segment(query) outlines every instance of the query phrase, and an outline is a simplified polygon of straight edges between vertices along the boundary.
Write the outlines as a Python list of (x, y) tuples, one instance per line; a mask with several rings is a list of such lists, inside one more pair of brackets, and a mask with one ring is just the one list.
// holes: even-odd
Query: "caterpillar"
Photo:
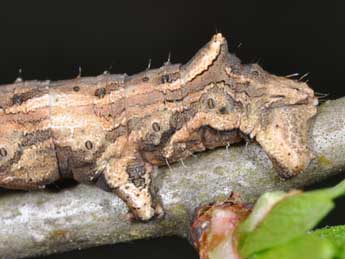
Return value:
[(308, 145), (308, 133), (311, 118), (316, 114), (317, 99), (313, 91), (306, 83), (268, 73), (257, 64), (244, 64), (233, 54), (229, 53), (226, 39), (218, 33), (185, 65), (167, 62), (160, 68), (147, 70), (134, 75), (103, 74), (97, 77), (79, 77), (69, 80), (52, 82), (48, 81), (23, 81), (0, 86), (0, 186), (4, 188), (29, 190), (43, 188), (47, 185), (61, 179), (74, 178), (77, 182), (93, 183), (111, 190), (125, 202), (136, 219), (144, 221), (150, 220), (160, 211), (158, 202), (154, 204), (150, 189), (151, 177), (154, 167), (176, 162), (198, 152), (239, 142), (245, 139), (255, 140), (267, 154), (281, 178), (290, 178), (302, 172), (314, 157)]

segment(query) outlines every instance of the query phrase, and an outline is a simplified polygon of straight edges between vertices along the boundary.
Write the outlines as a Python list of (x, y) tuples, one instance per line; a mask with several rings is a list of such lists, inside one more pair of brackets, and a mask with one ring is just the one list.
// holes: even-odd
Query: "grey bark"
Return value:
[(227, 149), (220, 149), (199, 154), (181, 163), (174, 164), (171, 168), (161, 168), (156, 171), (154, 177), (154, 190), (158, 199), (162, 202), (166, 214), (163, 219), (157, 219), (147, 223), (132, 223), (128, 220), (126, 205), (114, 195), (103, 191), (93, 186), (80, 185), (51, 194), (47, 191), (7, 193), (0, 196), (0, 258), (16, 258), (53, 253), (105, 244), (111, 244), (131, 240), (171, 235), (178, 235), (187, 238), (190, 222), (195, 208), (211, 201), (224, 199), (233, 191), (240, 193), (246, 202), (253, 202), (262, 192), (280, 189), (299, 188), (322, 180), (345, 170), (345, 97), (337, 100), (328, 102), (322, 105), (314, 121), (310, 134), (310, 144), (315, 153), (316, 157), (306, 171), (297, 177), (286, 181), (280, 179), (274, 171), (271, 163), (260, 147), (255, 144), (244, 146), (234, 146)]

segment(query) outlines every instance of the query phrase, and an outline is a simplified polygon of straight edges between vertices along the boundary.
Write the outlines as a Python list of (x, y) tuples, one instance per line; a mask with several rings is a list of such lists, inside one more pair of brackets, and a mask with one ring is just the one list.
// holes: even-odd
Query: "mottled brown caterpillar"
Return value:
[(148, 220), (154, 216), (155, 211), (150, 192), (151, 173), (154, 167), (184, 159), (194, 153), (238, 142), (245, 136), (258, 142), (271, 159), (280, 176), (284, 178), (292, 177), (305, 169), (312, 158), (307, 141), (310, 118), (316, 114), (317, 101), (312, 90), (305, 83), (269, 74), (256, 64), (243, 65), (237, 57), (229, 53), (226, 41), (221, 34), (216, 34), (186, 65), (165, 63), (161, 68), (149, 70), (132, 76), (106, 74), (92, 78), (77, 78), (65, 81), (53, 82), (26, 81), (0, 86), (0, 187), (26, 190), (40, 188), (61, 178), (72, 178), (79, 182), (103, 183), (125, 201), (137, 219)]

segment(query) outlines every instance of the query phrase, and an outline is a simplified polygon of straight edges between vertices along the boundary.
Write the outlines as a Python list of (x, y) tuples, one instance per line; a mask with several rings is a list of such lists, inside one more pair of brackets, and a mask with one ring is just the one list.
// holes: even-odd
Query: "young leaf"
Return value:
[(332, 242), (335, 247), (337, 248), (337, 252), (336, 254), (337, 258), (341, 259), (345, 259), (345, 225), (341, 226), (338, 226), (320, 229), (317, 230), (311, 233), (311, 235), (320, 237), (328, 240)]
[[(334, 207), (333, 199), (345, 193), (345, 181), (334, 187), (322, 190), (300, 193), (293, 195), (289, 195), (279, 201), (272, 207), (270, 211), (256, 226), (252, 231), (248, 232), (248, 225), (252, 225), (247, 222), (254, 216), (252, 216), (247, 218), (241, 225), (238, 230), (238, 237), (240, 241), (239, 249), (241, 255), (245, 258), (250, 256), (256, 253), (285, 243), (302, 235), (316, 226), (321, 219)], [(257, 204), (252, 212), (261, 211), (255, 208)]]
[(266, 216), (277, 202), (281, 200), (288, 195), (288, 194), (282, 191), (275, 191), (277, 192), (272, 192), (264, 193), (257, 201), (252, 211), (245, 221), (240, 225), (237, 231), (237, 232), (241, 238), (242, 239), (244, 239), (246, 235), (247, 234), (253, 231), (256, 227)]
[(278, 246), (263, 252), (257, 254), (250, 257), (250, 259), (334, 259), (335, 250), (333, 245), (329, 240), (320, 238), (316, 236), (306, 234), (298, 238), (290, 241), (285, 244)]

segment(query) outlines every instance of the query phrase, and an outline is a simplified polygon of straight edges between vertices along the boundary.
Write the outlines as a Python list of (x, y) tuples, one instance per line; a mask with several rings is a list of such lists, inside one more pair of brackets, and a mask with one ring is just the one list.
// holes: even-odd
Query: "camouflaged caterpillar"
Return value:
[(256, 64), (243, 65), (237, 57), (229, 53), (226, 40), (221, 34), (216, 34), (186, 65), (165, 63), (161, 68), (149, 70), (132, 76), (107, 74), (92, 78), (78, 78), (66, 81), (50, 82), (26, 81), (0, 87), (0, 187), (27, 190), (43, 187), (61, 178), (72, 178), (79, 182), (104, 183), (124, 201), (138, 220), (150, 220), (159, 206), (153, 204), (150, 192), (151, 173), (154, 167), (184, 159), (194, 153), (238, 142), (245, 136), (256, 140), (269, 156), (281, 177), (286, 178), (292, 177), (305, 169), (313, 157), (307, 142), (310, 119), (316, 114), (317, 99), (306, 83), (269, 74)]

